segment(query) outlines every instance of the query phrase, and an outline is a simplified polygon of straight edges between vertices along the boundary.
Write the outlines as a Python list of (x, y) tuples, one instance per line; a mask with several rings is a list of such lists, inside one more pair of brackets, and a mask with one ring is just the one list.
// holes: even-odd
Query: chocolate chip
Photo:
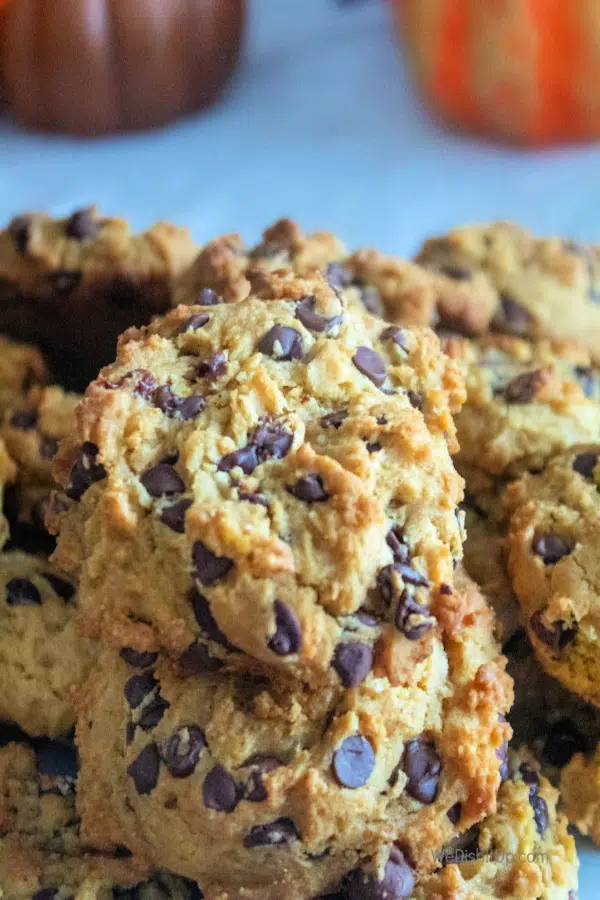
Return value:
[(196, 621), (205, 635), (211, 640), (227, 648), (232, 646), (224, 633), (222, 632), (212, 614), (209, 602), (206, 597), (199, 593), (196, 588), (192, 588), (190, 592), (190, 600)]
[(139, 651), (129, 647), (125, 647), (120, 649), (120, 657), (130, 666), (134, 668), (145, 669), (151, 667), (158, 660), (158, 653), (150, 651)]
[(197, 304), (203, 306), (212, 306), (222, 304), (222, 297), (214, 290), (210, 288), (202, 288), (199, 292), (197, 300)]
[(326, 501), (329, 497), (324, 488), (322, 477), (314, 473), (310, 473), (299, 478), (295, 485), (286, 487), (287, 491), (301, 501), (308, 503), (322, 502)]
[(160, 764), (160, 755), (158, 747), (156, 743), (151, 743), (144, 748), (138, 756), (128, 768), (127, 773), (133, 780), (136, 790), (139, 795), (145, 795), (151, 793), (158, 783)]
[(52, 573), (43, 573), (43, 577), (51, 586), (57, 595), (66, 602), (69, 602), (73, 597), (75, 593), (75, 586), (70, 582)]
[(142, 703), (158, 686), (158, 682), (151, 671), (140, 675), (134, 675), (129, 678), (124, 686), (124, 695), (130, 708), (137, 709)]
[(594, 370), (588, 366), (574, 366), (574, 373), (581, 386), (584, 395), (589, 398), (593, 396), (595, 389), (595, 381)]
[(392, 551), (394, 562), (404, 564), (408, 562), (409, 556), (409, 551), (408, 547), (404, 541), (402, 530), (400, 526), (393, 526), (388, 532), (386, 538), (386, 542)]
[(249, 783), (243, 798), (249, 802), (265, 802), (268, 798), (268, 792), (261, 777), (279, 768), (284, 764), (277, 757), (260, 754), (255, 754), (244, 762), (243, 767), (248, 767), (252, 769)]
[(377, 881), (375, 876), (366, 874), (360, 870), (355, 870), (346, 879), (342, 895), (345, 900), (407, 900), (412, 897), (415, 885), (415, 875), (404, 854), (398, 847), (392, 847), (388, 861), (385, 867), (383, 881)]
[(192, 315), (182, 323), (178, 327), (174, 333), (176, 335), (183, 334), (190, 330), (195, 331), (205, 326), (209, 322), (210, 316), (204, 313), (197, 313)]
[(533, 614), (530, 620), (530, 627), (532, 632), (545, 644), (556, 653), (562, 652), (567, 646), (575, 640), (577, 633), (577, 627), (568, 627), (564, 621), (560, 620), (553, 622), (549, 628), (543, 620), (543, 610), (539, 609)]
[(59, 442), (55, 439), (44, 436), (40, 436), (39, 445), (39, 450), (41, 458), (48, 461), (52, 460), (58, 451)]
[(412, 407), (419, 411), (423, 410), (425, 399), (423, 393), (411, 390), (407, 390), (407, 397)]
[(415, 799), (424, 804), (430, 804), (434, 802), (437, 795), (442, 766), (440, 759), (433, 743), (420, 737), (407, 742), (405, 746), (402, 759), (402, 768), (407, 777), (406, 792)]
[(293, 436), (277, 423), (271, 423), (264, 420), (255, 430), (248, 445), (244, 448), (222, 457), (217, 469), (228, 472), (239, 466), (245, 474), (250, 475), (258, 465), (272, 458), (282, 458), (286, 456), (293, 442)]
[(335, 778), (341, 786), (351, 789), (356, 789), (365, 785), (369, 779), (375, 767), (375, 754), (372, 746), (368, 740), (361, 735), (354, 735), (345, 739), (338, 749), (334, 753), (332, 764), (332, 768)]
[(313, 295), (302, 299), (298, 304), (296, 308), (296, 315), (304, 327), (312, 331), (320, 333), (329, 331), (340, 324), (343, 318), (341, 314), (329, 317), (321, 315), (315, 311), (316, 299)]
[(229, 472), (238, 467), (247, 475), (253, 474), (252, 473), (258, 465), (257, 448), (251, 444), (247, 446), (222, 457), (218, 465), (218, 471)]
[(371, 454), (375, 452), (379, 452), (382, 448), (381, 442), (367, 442), (366, 447), (367, 451)]
[(524, 782), (529, 786), (529, 800), (534, 816), (534, 820), (539, 836), (543, 837), (547, 829), (549, 822), (549, 815), (547, 805), (545, 801), (539, 794), (539, 789), (541, 785), (539, 773), (525, 762), (520, 767), (520, 772)]
[(429, 609), (416, 601), (410, 592), (406, 588), (401, 594), (396, 611), (395, 620), (396, 628), (409, 640), (413, 641), (418, 640), (427, 632), (433, 628), (433, 623)]
[(545, 565), (553, 565), (572, 552), (573, 548), (567, 539), (557, 534), (547, 533), (540, 533), (534, 535), (532, 543), (532, 551), (541, 558)]
[(525, 372), (517, 376), (508, 383), (504, 390), (504, 396), (507, 403), (522, 404), (529, 404), (533, 401), (538, 390), (544, 383), (546, 379), (546, 370), (542, 369), (538, 369), (530, 372)]
[(439, 590), (440, 595), (449, 596), (453, 594), (453, 590), (450, 584), (442, 583), (441, 582)]
[(74, 212), (66, 222), (65, 230), (68, 237), (81, 241), (87, 239), (93, 239), (97, 236), (102, 227), (102, 222), (95, 218), (93, 207), (87, 207)]
[(55, 294), (62, 295), (66, 295), (72, 293), (81, 281), (82, 275), (80, 271), (59, 270), (51, 273), (47, 276), (47, 280)]
[(254, 505), (259, 505), (265, 508), (269, 508), (268, 502), (264, 496), (257, 492), (248, 492), (238, 488), (238, 498), (242, 501), (248, 502)]
[(439, 267), (439, 272), (444, 275), (455, 280), (472, 280), (472, 272), (470, 268), (465, 265), (447, 263)]
[(567, 719), (562, 719), (551, 726), (543, 748), (543, 759), (556, 768), (564, 768), (576, 753), (586, 753), (588, 749), (587, 741), (571, 720)]
[(167, 743), (163, 757), (168, 770), (173, 777), (180, 778), (188, 777), (193, 773), (203, 750), (207, 745), (204, 732), (197, 725), (183, 725), (174, 730)]
[(214, 672), (223, 668), (223, 663), (218, 659), (211, 656), (207, 647), (203, 644), (199, 642), (194, 642), (185, 650), (179, 659), (179, 667), (182, 677), (188, 677), (194, 675), (202, 674), (206, 672)]
[(136, 369), (124, 376), (124, 379), (131, 379), (133, 386), (133, 393), (145, 400), (149, 401), (152, 397), (154, 391), (158, 388), (158, 384), (157, 380), (152, 373), (147, 370), (141, 369)]
[(509, 294), (502, 292), (500, 295), (500, 306), (494, 318), (493, 325), (494, 330), (518, 336), (523, 336), (528, 334), (533, 324), (533, 318), (529, 311)]
[(13, 218), (10, 222), (7, 229), (15, 247), (22, 256), (28, 251), (32, 233), (32, 221), (29, 216), (21, 215)]
[(374, 351), (367, 347), (362, 346), (357, 348), (352, 360), (356, 368), (364, 375), (375, 385), (379, 387), (384, 383), (387, 373), (387, 367), (383, 359)]
[(449, 820), (453, 826), (457, 826), (462, 814), (462, 804), (458, 802), (448, 810), (447, 815)]
[(584, 477), (589, 478), (593, 478), (595, 469), (600, 455), (600, 451), (589, 451), (578, 454), (573, 461), (572, 466), (573, 470)]
[(97, 462), (98, 448), (95, 444), (85, 441), (80, 448), (80, 459), (71, 469), (69, 480), (65, 493), (71, 499), (78, 501), (85, 492), (90, 488), (92, 484), (106, 478), (107, 472), (103, 465)]
[(368, 612), (361, 609), (355, 615), (355, 617), (363, 626), (372, 628), (373, 627), (377, 627), (378, 623), (378, 619), (373, 615)]
[(17, 577), (10, 579), (6, 585), (6, 601), (9, 606), (18, 606), (41, 605), (42, 599), (38, 589), (29, 579)]
[(204, 378), (211, 382), (215, 381), (226, 374), (227, 370), (227, 360), (224, 353), (219, 352), (198, 364), (195, 373), (198, 378)]
[(390, 326), (383, 330), (380, 336), (380, 340), (385, 341), (391, 341), (397, 345), (404, 352), (409, 353), (410, 349), (409, 345), (407, 332), (402, 328), (395, 326)]
[(204, 410), (206, 403), (205, 398), (200, 395), (191, 395), (185, 398), (180, 397), (173, 393), (169, 386), (162, 386), (155, 390), (153, 394), (153, 399), (154, 405), (171, 418), (180, 419), (186, 421), (195, 419)]
[(348, 416), (348, 411), (344, 409), (335, 411), (322, 417), (319, 424), (324, 428), (334, 427), (337, 431)]
[(300, 624), (293, 610), (280, 600), (275, 600), (273, 605), (274, 609), (276, 631), (268, 640), (268, 648), (278, 656), (285, 656), (298, 653), (302, 645), (302, 632)]
[(58, 893), (58, 888), (54, 887), (50, 887), (48, 888), (44, 888), (36, 892), (32, 896), (32, 900), (53, 900)]
[(194, 574), (203, 585), (210, 586), (222, 579), (226, 577), (234, 565), (233, 560), (225, 556), (218, 556), (208, 547), (201, 541), (196, 541), (193, 546), (192, 552), (193, 568)]
[(240, 794), (235, 780), (222, 766), (217, 763), (205, 777), (202, 788), (203, 800), (205, 806), (218, 812), (232, 813), (240, 801)]
[(250, 830), (244, 837), (243, 845), (247, 849), (266, 846), (273, 846), (286, 847), (290, 846), (298, 840), (300, 836), (293, 821), (285, 816), (270, 823), (254, 826)]
[(364, 681), (371, 670), (373, 661), (373, 646), (356, 641), (339, 643), (335, 649), (332, 666), (339, 676), (343, 686), (347, 688), (355, 687)]
[(327, 282), (331, 288), (337, 291), (348, 287), (352, 282), (352, 273), (339, 262), (332, 262), (327, 265), (325, 272), (325, 277)]
[(185, 530), (185, 516), (187, 511), (191, 506), (193, 501), (189, 499), (182, 499), (162, 509), (159, 516), (160, 521), (166, 526), (177, 533), (183, 534)]
[(393, 567), (396, 572), (400, 575), (405, 583), (418, 587), (429, 587), (430, 584), (427, 578), (406, 564), (400, 563), (396, 563)]
[(174, 468), (170, 465), (161, 463), (145, 471), (140, 477), (140, 481), (150, 495), (155, 498), (168, 497), (184, 491), (185, 487), (184, 481)]
[(13, 412), (9, 420), (10, 426), (23, 430), (29, 430), (36, 427), (38, 420), (38, 411), (31, 409), (20, 409)]
[(508, 741), (505, 741), (496, 751), (496, 757), (500, 760), (499, 773), (502, 782), (506, 781), (509, 777), (508, 752)]
[(258, 346), (258, 350), (265, 355), (275, 358), (281, 361), (288, 361), (294, 359), (299, 359), (303, 356), (304, 350), (301, 334), (295, 329), (288, 326), (275, 325), (260, 339)]
[(170, 703), (157, 693), (144, 708), (141, 713), (138, 724), (144, 731), (148, 731), (156, 727), (162, 719), (166, 710), (170, 707)]

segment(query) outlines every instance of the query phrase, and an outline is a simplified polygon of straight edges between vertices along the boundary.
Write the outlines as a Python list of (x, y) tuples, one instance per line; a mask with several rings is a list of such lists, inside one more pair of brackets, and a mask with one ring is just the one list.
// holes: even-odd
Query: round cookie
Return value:
[(332, 664), (347, 685), (367, 674), (375, 643), (380, 643), (393, 681), (394, 644), (407, 640), (414, 649), (434, 625), (430, 607), (461, 556), (461, 524), (455, 510), (463, 489), (448, 452), (455, 449), (452, 414), (463, 398), (461, 379), (431, 331), (390, 330), (381, 320), (350, 310), (318, 274), (308, 280), (273, 274), (260, 297), (249, 297), (234, 306), (181, 307), (141, 331), (131, 330), (122, 337), (117, 360), (88, 389), (77, 414), (77, 432), (63, 443), (55, 462), (55, 475), (72, 502), (59, 520), (60, 536), (54, 560), (63, 570), (80, 574), (82, 622), (89, 634), (102, 634), (117, 645), (152, 651), (162, 645), (178, 656), (202, 651), (216, 667), (224, 663), (233, 668), (274, 667), (302, 677), (323, 677)]
[(504, 496), (509, 522), (509, 563), (511, 579), (522, 608), (524, 621), (536, 653), (544, 668), (574, 692), (596, 705), (600, 705), (600, 664), (598, 660), (598, 634), (600, 602), (600, 563), (597, 555), (600, 542), (600, 444), (576, 446), (551, 460), (541, 474), (527, 476), (509, 486)]
[[(35, 384), (45, 384), (49, 377), (45, 361), (37, 349), (30, 345), (13, 341), (0, 334), (0, 420), (6, 410), (20, 401), (30, 388)], [(2, 290), (0, 278), (0, 291)]]
[(455, 360), (466, 367), (467, 400), (456, 421), (461, 450), (457, 466), (477, 468), (494, 477), (505, 479), (518, 476), (525, 471), (539, 469), (552, 455), (574, 444), (595, 439), (600, 431), (600, 372), (592, 367), (587, 351), (571, 343), (542, 341), (528, 342), (517, 338), (491, 335), (472, 342), (449, 338), (444, 343), (444, 349)]
[(499, 789), (497, 810), (446, 851), (445, 866), (441, 871), (420, 880), (414, 893), (414, 900), (577, 900), (578, 865), (574, 838), (568, 833), (566, 817), (557, 811), (558, 793), (539, 772), (530, 757), (511, 753), (508, 760), (509, 777)]
[(421, 265), (454, 278), (459, 283), (494, 296), (489, 325), (492, 330), (521, 337), (538, 338), (575, 339), (588, 349), (593, 359), (600, 364), (600, 253), (595, 245), (581, 245), (557, 238), (538, 238), (519, 226), (505, 222), (455, 228), (445, 236), (427, 240), (416, 258)]
[(34, 557), (15, 551), (0, 555), (0, 718), (17, 723), (29, 735), (55, 737), (69, 733), (75, 723), (74, 689), (80, 686), (89, 672), (95, 653), (93, 642), (79, 636), (76, 626), (77, 606), (75, 588), (69, 580), (41, 557)]
[(171, 306), (173, 279), (190, 264), (198, 249), (185, 229), (160, 221), (142, 234), (134, 234), (122, 219), (100, 216), (94, 208), (84, 208), (63, 219), (54, 219), (41, 212), (16, 216), (0, 234), (0, 331), (40, 345), (64, 380), (75, 388), (82, 389), (104, 363), (112, 359), (118, 335), (132, 324), (142, 324)]
[(511, 685), (495, 647), (491, 612), (475, 585), (462, 578), (460, 590), (442, 595), (437, 612), (444, 627), (431, 636), (430, 652), (410, 660), (402, 683), (392, 684), (378, 668), (353, 689), (343, 689), (333, 675), (316, 690), (259, 676), (207, 672), (185, 675), (165, 659), (123, 648), (120, 655), (107, 650), (82, 694), (77, 734), (81, 763), (78, 803), (85, 840), (108, 850), (121, 843), (148, 862), (198, 880), (207, 897), (244, 897), (248, 900), (305, 900), (370, 878), (373, 864), (382, 877), (387, 863), (401, 865), (408, 880), (413, 869), (433, 867), (432, 852), (493, 809), (506, 754), (505, 742), (510, 733), (504, 717), (512, 698)]

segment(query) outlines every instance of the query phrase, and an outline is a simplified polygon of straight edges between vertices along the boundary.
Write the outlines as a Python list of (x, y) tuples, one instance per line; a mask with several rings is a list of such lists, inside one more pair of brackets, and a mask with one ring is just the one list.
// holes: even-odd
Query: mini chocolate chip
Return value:
[(327, 428), (334, 427), (337, 431), (348, 416), (348, 412), (345, 408), (340, 410), (335, 411), (322, 417), (319, 423), (323, 428)]
[(332, 262), (327, 265), (325, 272), (325, 277), (327, 282), (332, 289), (337, 290), (347, 288), (352, 282), (352, 274), (342, 263), (336, 262)]
[(356, 368), (364, 375), (375, 385), (379, 387), (384, 383), (387, 373), (387, 367), (383, 359), (373, 350), (367, 347), (362, 346), (357, 348), (352, 360)]
[(341, 314), (328, 317), (320, 314), (315, 311), (316, 299), (313, 295), (302, 299), (298, 304), (296, 308), (296, 315), (304, 327), (312, 331), (320, 333), (329, 331), (340, 324), (343, 318)]
[(278, 656), (285, 656), (298, 653), (302, 645), (302, 631), (301, 626), (293, 610), (286, 604), (276, 599), (273, 604), (276, 630), (268, 641), (268, 648)]
[(449, 820), (453, 826), (457, 826), (462, 814), (462, 805), (459, 801), (447, 811), (447, 816)]
[(588, 366), (574, 366), (574, 373), (581, 386), (584, 395), (589, 398), (593, 396), (595, 389), (595, 381), (594, 370)]
[(406, 792), (415, 799), (424, 804), (430, 804), (434, 802), (437, 795), (442, 766), (440, 759), (433, 743), (420, 737), (407, 742), (405, 746), (402, 759), (402, 768), (407, 777)]
[(395, 563), (407, 563), (409, 558), (409, 551), (408, 547), (404, 541), (404, 537), (400, 526), (396, 525), (389, 530), (386, 537), (386, 542), (392, 551), (393, 557)]
[(265, 497), (261, 494), (257, 492), (248, 492), (238, 488), (238, 496), (239, 500), (251, 503), (252, 504), (261, 506), (268, 509), (269, 505)]
[(36, 427), (38, 420), (38, 412), (33, 409), (20, 409), (13, 412), (9, 420), (10, 426), (23, 430), (29, 430)]
[(522, 404), (528, 404), (534, 401), (537, 392), (544, 383), (546, 378), (546, 370), (542, 369), (538, 369), (529, 372), (525, 372), (517, 376), (508, 383), (504, 390), (504, 396), (507, 403)]
[(373, 875), (368, 875), (360, 870), (355, 870), (346, 878), (342, 894), (344, 900), (407, 900), (412, 897), (415, 885), (415, 875), (404, 854), (398, 847), (392, 847), (388, 861), (385, 867), (383, 880), (378, 882)]
[(451, 586), (450, 585), (445, 583), (441, 583), (440, 585), (439, 592), (442, 595), (449, 596), (453, 594), (453, 590)]
[(553, 565), (572, 552), (573, 548), (567, 539), (557, 534), (547, 533), (535, 534), (532, 543), (532, 551), (541, 558), (545, 565)]
[(314, 473), (310, 473), (299, 478), (295, 485), (286, 487), (287, 491), (301, 501), (308, 503), (322, 502), (326, 501), (329, 497), (324, 488), (322, 477)]
[(425, 398), (421, 392), (417, 392), (412, 390), (407, 390), (407, 397), (412, 407), (421, 412), (424, 406)]
[(167, 464), (161, 463), (145, 471), (140, 477), (140, 481), (150, 495), (155, 498), (166, 497), (181, 493), (185, 490), (185, 485), (183, 480), (174, 468)]
[(366, 445), (367, 452), (371, 454), (375, 452), (379, 452), (382, 448), (381, 442), (367, 442)]
[(204, 313), (197, 313), (192, 315), (178, 326), (178, 327), (174, 333), (176, 335), (183, 334), (190, 330), (195, 331), (205, 326), (209, 322), (210, 316)]
[(449, 264), (444, 264), (439, 267), (439, 272), (455, 280), (472, 280), (472, 272), (470, 268), (465, 265), (447, 263)]
[(396, 611), (395, 620), (396, 628), (409, 640), (413, 641), (418, 640), (427, 632), (433, 628), (433, 624), (430, 612), (428, 608), (417, 602), (409, 591), (406, 588), (401, 594)]
[(380, 334), (380, 340), (385, 341), (391, 341), (397, 345), (404, 352), (409, 353), (410, 349), (408, 341), (408, 336), (405, 330), (396, 326), (389, 326)]
[(38, 589), (29, 579), (17, 577), (10, 579), (6, 585), (6, 601), (9, 606), (18, 606), (41, 605), (42, 599)]
[(586, 753), (588, 749), (587, 741), (571, 720), (567, 719), (562, 719), (552, 725), (546, 739), (543, 750), (543, 759), (557, 768), (564, 768), (576, 753)]
[(218, 812), (232, 813), (240, 801), (240, 793), (234, 779), (221, 765), (217, 764), (209, 771), (204, 780), (202, 788), (203, 800), (205, 806)]
[(87, 239), (92, 239), (96, 237), (101, 229), (103, 223), (96, 218), (92, 207), (87, 207), (76, 211), (70, 216), (66, 223), (65, 227), (66, 235), (71, 238), (81, 241)]
[(534, 794), (540, 786), (540, 778), (539, 774), (532, 766), (527, 763), (522, 763), (519, 770), (523, 780), (533, 791)]
[(252, 769), (249, 783), (243, 798), (249, 802), (265, 802), (268, 798), (268, 792), (261, 777), (279, 768), (284, 764), (277, 757), (260, 754), (255, 754), (244, 762), (243, 767), (248, 767)]
[(7, 229), (15, 247), (20, 254), (24, 255), (28, 250), (32, 232), (32, 219), (28, 216), (24, 215), (20, 215), (14, 217), (10, 222)]
[(533, 812), (536, 829), (541, 838), (543, 837), (549, 825), (549, 813), (546, 801), (538, 793), (532, 794), (530, 790), (530, 796), (529, 801)]
[(166, 526), (177, 533), (183, 534), (185, 530), (185, 516), (187, 511), (191, 506), (193, 501), (190, 499), (182, 499), (162, 509), (159, 516), (160, 521)]
[(196, 541), (193, 546), (192, 551), (193, 568), (194, 574), (203, 585), (210, 586), (227, 576), (234, 565), (233, 560), (225, 556), (218, 556), (208, 547), (201, 541)]
[(258, 460), (256, 447), (252, 445), (247, 446), (222, 457), (218, 465), (218, 471), (229, 472), (238, 467), (247, 475), (252, 474), (258, 464)]
[(593, 478), (595, 468), (598, 462), (600, 455), (600, 451), (590, 451), (578, 454), (573, 461), (572, 466), (573, 470), (584, 477), (589, 478)]
[(568, 627), (564, 621), (560, 620), (553, 622), (549, 628), (543, 620), (543, 610), (539, 609), (533, 614), (530, 620), (530, 627), (532, 632), (545, 644), (556, 653), (563, 651), (568, 645), (574, 641), (577, 635), (577, 627)]
[(129, 647), (123, 647), (120, 651), (120, 657), (130, 666), (134, 668), (145, 669), (151, 667), (158, 660), (158, 653), (150, 651), (139, 651)]
[(219, 627), (211, 612), (209, 601), (193, 587), (190, 592), (190, 600), (196, 621), (205, 635), (212, 640), (228, 649), (232, 646), (226, 636)]
[(248, 445), (223, 457), (218, 466), (218, 470), (228, 472), (239, 466), (245, 474), (250, 475), (259, 463), (263, 463), (272, 458), (282, 458), (286, 456), (293, 442), (293, 435), (286, 431), (280, 424), (263, 421), (255, 430)]
[(154, 375), (147, 370), (141, 369), (136, 369), (127, 374), (124, 379), (131, 379), (133, 386), (133, 393), (138, 396), (147, 401), (151, 399), (154, 392), (158, 387), (158, 382)]
[(124, 685), (124, 695), (130, 708), (137, 709), (142, 703), (158, 686), (158, 682), (154, 676), (153, 672), (148, 672), (143, 674), (131, 676)]
[(43, 575), (44, 579), (49, 583), (57, 595), (66, 602), (69, 602), (73, 597), (75, 593), (75, 586), (70, 582), (52, 573), (45, 573)]
[(260, 339), (258, 346), (258, 350), (265, 355), (275, 358), (281, 361), (288, 361), (294, 359), (299, 359), (303, 356), (304, 350), (301, 334), (295, 329), (288, 326), (275, 325)]
[(169, 417), (186, 421), (195, 419), (204, 409), (206, 404), (205, 398), (200, 395), (191, 395), (185, 398), (175, 395), (169, 386), (163, 386), (156, 389), (153, 393), (153, 401), (154, 405)]
[(156, 743), (151, 743), (144, 748), (133, 762), (132, 762), (126, 771), (133, 781), (138, 795), (145, 795), (151, 793), (157, 785), (158, 781), (160, 766), (160, 755), (158, 747)]
[(193, 642), (182, 654), (179, 659), (179, 668), (182, 676), (185, 677), (201, 674), (207, 672), (214, 672), (223, 668), (223, 663), (218, 659), (211, 656), (207, 647), (203, 644), (199, 642)]
[(363, 626), (372, 628), (373, 627), (377, 627), (378, 623), (378, 619), (373, 615), (368, 612), (361, 609), (355, 615), (355, 617)]
[(215, 381), (226, 374), (227, 370), (227, 360), (224, 353), (219, 352), (198, 364), (195, 373), (198, 378), (204, 378), (211, 382)]
[(518, 336), (524, 336), (528, 334), (534, 322), (532, 315), (524, 306), (507, 293), (503, 292), (500, 295), (500, 306), (493, 320), (493, 328), (494, 330)]
[(427, 578), (406, 564), (400, 563), (396, 563), (393, 568), (402, 578), (405, 583), (418, 587), (429, 587), (430, 584)]
[(199, 292), (196, 303), (202, 306), (212, 306), (222, 304), (222, 297), (214, 290), (210, 288), (202, 288)]
[(290, 818), (282, 817), (270, 823), (254, 826), (250, 830), (244, 837), (243, 845), (247, 849), (266, 846), (274, 846), (287, 847), (299, 840), (300, 836), (294, 823)]
[(158, 694), (143, 708), (139, 719), (138, 724), (144, 731), (148, 731), (156, 727), (162, 719), (166, 710), (170, 707), (170, 703)]
[(332, 666), (339, 676), (343, 686), (347, 688), (355, 687), (363, 682), (371, 670), (373, 661), (373, 649), (372, 645), (356, 641), (339, 643), (335, 649)]
[(361, 735), (352, 735), (344, 740), (333, 756), (332, 767), (335, 778), (341, 786), (351, 789), (356, 789), (365, 785), (369, 779), (375, 767), (375, 754), (372, 746), (368, 740)]
[(41, 458), (47, 460), (52, 460), (58, 451), (59, 442), (55, 439), (44, 436), (40, 436), (39, 445), (39, 450)]
[(80, 448), (80, 459), (71, 469), (69, 480), (65, 493), (71, 499), (79, 501), (82, 495), (90, 488), (92, 484), (106, 478), (107, 472), (103, 465), (96, 461), (99, 450), (95, 444), (85, 441)]
[(190, 776), (194, 771), (203, 749), (207, 746), (204, 732), (197, 725), (182, 725), (173, 731), (167, 743), (163, 757), (168, 770), (173, 777), (182, 778)]
[(496, 751), (496, 757), (500, 760), (499, 773), (502, 782), (506, 781), (509, 777), (508, 752), (508, 743), (506, 740)]

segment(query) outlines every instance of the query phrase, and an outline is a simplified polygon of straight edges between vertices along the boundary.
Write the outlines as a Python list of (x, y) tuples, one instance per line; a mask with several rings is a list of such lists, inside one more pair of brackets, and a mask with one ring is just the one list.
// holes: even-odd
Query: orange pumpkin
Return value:
[(225, 85), (238, 57), (244, 18), (244, 0), (9, 0), (5, 8), (3, 67), (7, 99), (15, 118), (28, 126), (90, 135), (159, 125), (212, 102)]
[(538, 145), (554, 142), (587, 140), (600, 137), (600, 3), (596, 0), (392, 0), (400, 30), (408, 45), (418, 81), (430, 101), (444, 117), (469, 129), (515, 142)]

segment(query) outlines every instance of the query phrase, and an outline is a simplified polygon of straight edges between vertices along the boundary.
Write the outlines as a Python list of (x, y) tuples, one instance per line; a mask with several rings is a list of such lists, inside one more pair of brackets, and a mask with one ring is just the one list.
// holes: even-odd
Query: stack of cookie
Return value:
[[(529, 751), (507, 751), (512, 684), (497, 646), (491, 607), (463, 566), (463, 482), (452, 461), (462, 437), (458, 466), (467, 479), (469, 521), (481, 509), (484, 524), (466, 544), (466, 561), (502, 614), (505, 637), (519, 638), (512, 582), (518, 591), (517, 563), (506, 566), (507, 518), (527, 503), (507, 481), (527, 473), (570, 444), (561, 441), (563, 420), (576, 441), (593, 439), (595, 409), (590, 347), (550, 345), (541, 313), (523, 303), (527, 335), (467, 339), (519, 318), (495, 269), (513, 231), (464, 232), (427, 246), (416, 263), (364, 250), (351, 254), (328, 232), (306, 235), (287, 219), (271, 227), (252, 251), (230, 234), (195, 252), (186, 234), (164, 224), (136, 237), (121, 223), (83, 210), (63, 221), (20, 216), (0, 238), (0, 330), (42, 342), (61, 365), (63, 384), (83, 388), (90, 367), (107, 362), (79, 399), (52, 385), (37, 350), (8, 342), (2, 462), (11, 543), (3, 558), (6, 634), (0, 666), (7, 702), (0, 715), (33, 736), (64, 737), (75, 722), (80, 768), (76, 781), (55, 772), (62, 755), (37, 741), (37, 755), (14, 741), (1, 752), (0, 879), (4, 900), (114, 896), (200, 897), (210, 900), (575, 900), (578, 863), (557, 796)], [(505, 407), (541, 385), (561, 395), (531, 437), (525, 416), (501, 430)], [(474, 446), (496, 428), (500, 451)], [(545, 553), (556, 552), (556, 538), (547, 534)], [(85, 342), (73, 338), (86, 317)], [(493, 366), (498, 356), (507, 361), (499, 376)], [(126, 325), (115, 353), (108, 345)]]

